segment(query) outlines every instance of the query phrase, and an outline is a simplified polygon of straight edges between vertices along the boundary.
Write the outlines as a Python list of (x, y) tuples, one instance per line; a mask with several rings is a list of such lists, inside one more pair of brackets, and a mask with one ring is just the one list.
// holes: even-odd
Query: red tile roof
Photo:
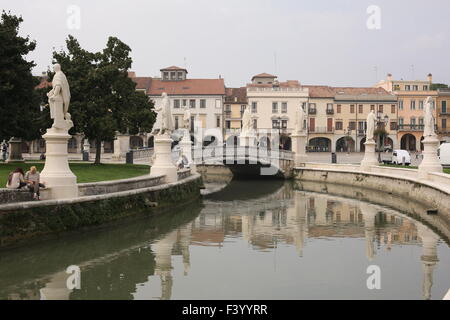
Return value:
[[(279, 87), (286, 88), (301, 88), (299, 81), (295, 80), (289, 80), (285, 82), (279, 82), (278, 85)], [(271, 88), (275, 85), (273, 84), (257, 84), (251, 83), (246, 85), (248, 86), (246, 87), (264, 87)]]
[(252, 82), (253, 80), (253, 79), (258, 78), (276, 78), (278, 77), (267, 73), (262, 73), (257, 75), (256, 75), (252, 77)]
[(313, 85), (306, 85), (302, 86), (309, 89), (309, 96), (314, 98), (333, 98), (337, 95), (352, 95), (372, 94), (377, 94), (390, 95), (386, 90), (382, 88), (364, 87), (336, 87)]
[(237, 103), (241, 104), (243, 103), (247, 104), (248, 100), (247, 99), (247, 89), (246, 87), (242, 87), (240, 88), (226, 88), (226, 93), (225, 102), (232, 103)]
[(175, 66), (171, 66), (166, 68), (160, 69), (160, 71), (185, 71), (187, 74), (187, 70), (186, 69)]
[(164, 81), (160, 79), (152, 79), (149, 91), (148, 90), (147, 94), (152, 95), (161, 95), (164, 91), (169, 95), (225, 95), (225, 88), (224, 79), (190, 79), (178, 81)]
[(48, 81), (48, 77), (46, 76), (42, 77), (40, 77), (40, 83), (34, 88), (36, 89), (40, 89), (50, 87), (52, 86), (52, 83)]
[(141, 90), (145, 90), (146, 93), (148, 93), (151, 85), (152, 79), (151, 77), (135, 77), (131, 79), (136, 83), (136, 89)]

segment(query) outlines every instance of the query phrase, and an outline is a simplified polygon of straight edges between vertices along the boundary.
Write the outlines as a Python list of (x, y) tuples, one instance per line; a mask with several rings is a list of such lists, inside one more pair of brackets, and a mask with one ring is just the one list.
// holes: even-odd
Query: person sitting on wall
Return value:
[(40, 183), (40, 174), (35, 166), (32, 166), (29, 171), (26, 172), (25, 177), (25, 181), (27, 184), (29, 189), (33, 194), (33, 199), (38, 200), (40, 200), (40, 188), (45, 188), (44, 184)]
[(6, 186), (6, 188), (11, 189), (21, 189), (21, 188), (26, 186), (27, 184), (24, 179), (24, 174), (22, 169), (17, 167), (14, 171), (9, 174), (8, 179)]

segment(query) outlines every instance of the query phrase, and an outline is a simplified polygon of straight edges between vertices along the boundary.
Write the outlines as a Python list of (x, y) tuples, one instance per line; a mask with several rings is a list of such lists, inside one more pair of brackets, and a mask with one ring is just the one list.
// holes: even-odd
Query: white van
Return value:
[(403, 161), (408, 167), (411, 163), (411, 157), (408, 151), (406, 150), (394, 150), (392, 156), (392, 162), (390, 163), (399, 165), (403, 164)]
[(450, 166), (450, 143), (444, 143), (442, 144), (441, 144), (438, 150), (438, 154), (440, 161), (441, 165), (448, 166)]

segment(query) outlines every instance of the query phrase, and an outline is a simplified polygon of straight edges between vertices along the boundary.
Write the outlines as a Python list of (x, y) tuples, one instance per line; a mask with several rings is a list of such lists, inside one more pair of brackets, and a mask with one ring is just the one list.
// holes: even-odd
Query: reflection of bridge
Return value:
[(272, 150), (261, 147), (247, 147), (227, 146), (209, 146), (201, 148), (193, 148), (193, 159), (196, 164), (223, 164), (230, 168), (235, 176), (247, 176), (258, 177), (262, 176), (271, 177), (290, 177), (294, 166), (294, 152), (283, 150)]

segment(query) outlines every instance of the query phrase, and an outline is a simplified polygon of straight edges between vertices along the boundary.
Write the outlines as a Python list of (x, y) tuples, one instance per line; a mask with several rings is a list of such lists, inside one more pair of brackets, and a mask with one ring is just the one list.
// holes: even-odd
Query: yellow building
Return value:
[(224, 130), (225, 134), (224, 135), (225, 139), (231, 136), (239, 135), (242, 125), (242, 116), (248, 103), (247, 100), (247, 91), (245, 86), (240, 88), (226, 88), (226, 93), (224, 105)]
[(397, 138), (400, 143), (400, 148), (405, 150), (416, 151), (423, 149), (421, 143), (423, 139), (423, 108), (425, 99), (430, 95), (436, 102), (437, 91), (431, 90), (432, 80), (432, 75), (428, 73), (427, 80), (393, 80), (392, 74), (388, 74), (387, 79), (378, 83), (375, 87), (383, 88), (389, 92), (395, 94), (398, 98), (398, 133)]
[(439, 89), (436, 100), (436, 104), (437, 108), (436, 112), (437, 116), (436, 118), (437, 130), (438, 135), (441, 142), (450, 142), (450, 109), (449, 111), (450, 105), (450, 89)]

